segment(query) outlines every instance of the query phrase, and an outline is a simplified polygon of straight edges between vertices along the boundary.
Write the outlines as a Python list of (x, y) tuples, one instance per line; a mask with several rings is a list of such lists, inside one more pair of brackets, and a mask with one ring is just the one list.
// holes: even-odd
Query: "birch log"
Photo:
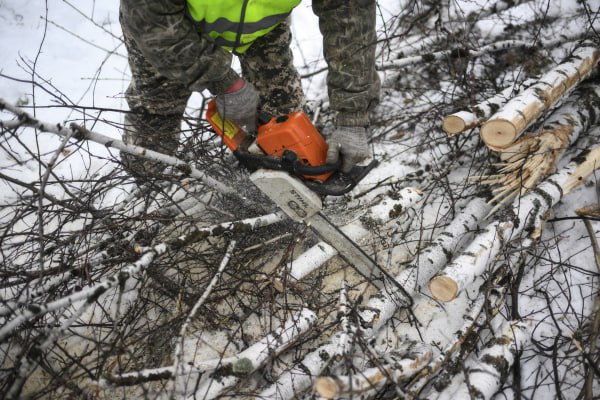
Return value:
[(584, 43), (575, 49), (571, 56), (542, 77), (539, 81), (508, 102), (503, 108), (484, 123), (480, 130), (481, 138), (490, 149), (498, 151), (507, 147), (546, 110), (552, 107), (558, 100), (592, 72), (600, 59), (600, 50), (595, 46), (589, 43)]
[(421, 55), (407, 57), (395, 60), (376, 67), (379, 70), (393, 70), (402, 68), (411, 65), (423, 63), (427, 63), (444, 60), (448, 58), (454, 58), (479, 57), (485, 54), (508, 49), (522, 47), (526, 48), (531, 47), (531, 43), (517, 40), (506, 40), (486, 45), (476, 50), (467, 48), (463, 48), (439, 51)]
[(382, 388), (391, 380), (394, 382), (409, 378), (419, 372), (430, 360), (432, 356), (432, 352), (430, 347), (421, 342), (411, 342), (406, 344), (407, 350), (397, 350), (386, 354), (377, 367), (369, 368), (352, 375), (324, 377), (320, 377), (316, 380), (315, 387), (315, 391), (324, 398), (329, 399), (340, 397), (350, 397), (355, 399), (368, 398), (379, 391)]
[(505, 299), (506, 286), (500, 284), (508, 274), (510, 270), (509, 268), (499, 268), (489, 283), (482, 285), (476, 297), (471, 303), (461, 318), (464, 322), (460, 329), (454, 333), (453, 339), (449, 341), (432, 361), (416, 376), (404, 388), (410, 399), (416, 398), (420, 398), (420, 392), (425, 386), (438, 376), (439, 371), (451, 360), (456, 357), (456, 353), (459, 349), (463, 349), (464, 342), (469, 338), (471, 334), (486, 326), (489, 317), (497, 314)]
[[(326, 343), (310, 353), (297, 365), (282, 374), (277, 381), (262, 392), (259, 397), (270, 398), (274, 396), (281, 399), (291, 399), (299, 393), (306, 391), (314, 384), (313, 379), (320, 374), (325, 368), (340, 356), (341, 341), (345, 338), (340, 331)], [(420, 257), (423, 261), (418, 262), (409, 272), (400, 273), (396, 279), (401, 281), (411, 282), (414, 278), (413, 285), (417, 282), (425, 282), (426, 280), (417, 280), (416, 273), (422, 273), (426, 276), (431, 269), (427, 264), (432, 264), (441, 267), (447, 262), (447, 256), (445, 250), (452, 249), (457, 245), (465, 233), (475, 228), (480, 217), (486, 214), (489, 207), (482, 199), (474, 199), (448, 228), (446, 234), (442, 233), (434, 245)], [(362, 332), (364, 338), (368, 340), (392, 317), (398, 308), (403, 304), (396, 290), (392, 291), (382, 291), (371, 297), (365, 309), (373, 309), (368, 311), (363, 311), (360, 315), (363, 325), (373, 325)], [(423, 267), (423, 271), (419, 272), (418, 267)], [(407, 288), (411, 291), (411, 283)], [(412, 286), (413, 293), (416, 286)]]
[[(511, 85), (495, 95), (479, 103), (472, 107), (472, 111), (459, 111), (449, 115), (444, 118), (442, 124), (442, 128), (449, 136), (453, 136), (475, 127), (479, 126), (505, 104), (508, 102), (511, 97), (518, 92), (516, 85)], [(526, 88), (535, 83), (531, 80), (527, 80), (519, 86)]]
[[(465, 15), (459, 10), (454, 10), (455, 12), (449, 20), (435, 21), (436, 26), (441, 25), (438, 32), (445, 32), (453, 30), (450, 25), (458, 25), (461, 30), (464, 25), (466, 19), (470, 20), (481, 19), (508, 9), (528, 0), (512, 0), (508, 1), (500, 0), (501, 1), (487, 2), (478, 8), (474, 15)], [(446, 40), (446, 34), (428, 35), (418, 34), (402, 38), (394, 49), (392, 54), (400, 58), (410, 56), (420, 52), (425, 52), (432, 48), (436, 45)], [(447, 7), (453, 7), (455, 2), (450, 2)], [(484, 35), (489, 41), (490, 35)], [(413, 19), (416, 16), (412, 15)]]
[(341, 356), (337, 351), (341, 348), (340, 344), (340, 332), (331, 338), (329, 342), (312, 351), (304, 356), (302, 360), (279, 376), (276, 381), (258, 394), (257, 398), (262, 399), (278, 399), (282, 400), (289, 399), (293, 399), (310, 388), (316, 376), (320, 375), (326, 366)]
[(219, 373), (218, 378), (212, 377), (203, 381), (190, 398), (212, 399), (218, 396), (223, 390), (236, 384), (239, 380), (239, 376), (248, 376), (264, 365), (270, 359), (272, 359), (291, 346), (300, 338), (313, 327), (317, 319), (316, 314), (308, 309), (303, 309), (295, 314), (281, 327), (261, 340), (227, 361), (220, 370), (226, 371), (228, 367), (232, 370), (229, 374)]
[[(476, 229), (478, 225), (489, 211), (490, 207), (482, 198), (474, 198), (465, 207), (435, 240), (425, 249), (416, 256), (413, 262), (397, 275), (396, 279), (410, 296), (419, 291), (422, 285), (429, 281), (440, 269), (450, 261), (450, 257), (468, 234)], [(361, 320), (364, 326), (369, 327), (374, 331), (378, 330), (392, 317), (399, 307), (397, 295), (393, 292), (381, 291), (369, 299), (367, 307), (360, 314)]]
[(497, 256), (504, 244), (518, 237), (524, 232), (535, 236), (539, 236), (543, 221), (548, 210), (580, 183), (595, 169), (600, 167), (600, 145), (587, 153), (583, 162), (581, 157), (577, 157), (558, 172), (552, 175), (539, 185), (536, 190), (514, 201), (511, 211), (506, 213), (513, 216), (497, 220), (489, 224), (485, 230), (474, 239), (460, 255), (429, 282), (429, 288), (434, 298), (446, 302), (453, 300), (461, 291), (479, 276), (484, 273)]
[(506, 321), (500, 326), (499, 333), (491, 338), (479, 352), (478, 356), (467, 360), (465, 370), (454, 376), (450, 385), (438, 394), (437, 400), (448, 400), (465, 398), (474, 399), (489, 400), (501, 389), (501, 385), (505, 383), (516, 356), (529, 342), (531, 338), (531, 327), (528, 323), (519, 321)]
[(283, 373), (277, 380), (275, 384), (262, 391), (258, 398), (292, 399), (309, 388), (313, 381), (313, 377), (319, 375), (328, 364), (345, 356), (351, 348), (357, 331), (357, 326), (350, 323), (350, 318), (351, 307), (349, 307), (349, 301), (345, 281), (342, 281), (340, 293), (340, 308), (339, 312), (340, 320), (340, 330), (330, 338), (329, 342), (321, 346), (315, 350), (305, 355), (302, 361)]
[(348, 354), (354, 341), (356, 333), (358, 330), (356, 325), (352, 324), (350, 320), (351, 316), (350, 316), (352, 309), (347, 291), (346, 282), (342, 281), (339, 300), (340, 304), (338, 314), (340, 322), (340, 330), (338, 344), (338, 349), (336, 350), (336, 354)]
[[(377, 393), (378, 389), (391, 382), (397, 384), (398, 382), (393, 380), (394, 376), (399, 380), (418, 374), (407, 384), (402, 389), (409, 398), (420, 398), (420, 391), (429, 383), (433, 381), (439, 381), (439, 372), (455, 360), (456, 354), (460, 349), (461, 354), (467, 354), (471, 351), (462, 346), (472, 333), (486, 326), (489, 318), (495, 316), (504, 302), (507, 288), (503, 283), (511, 271), (508, 265), (515, 265), (522, 255), (516, 253), (510, 257), (516, 259), (507, 264), (502, 260), (502, 267), (497, 269), (493, 277), (480, 286), (478, 295), (469, 305), (465, 312), (460, 318), (464, 323), (461, 328), (453, 332), (452, 339), (438, 352), (436, 356), (418, 368), (421, 372), (405, 368), (408, 373), (401, 375), (395, 375), (391, 372), (376, 376), (375, 369), (362, 371), (355, 374), (354, 378), (358, 380), (352, 384), (356, 388), (356, 382), (368, 383), (362, 381), (362, 377), (378, 377), (370, 381), (377, 384), (372, 389), (359, 392), (361, 399), (373, 398)], [(328, 382), (329, 391), (336, 387), (337, 383)], [(528, 238), (521, 246), (527, 247), (531, 244)], [(352, 396), (358, 393), (352, 391)], [(379, 368), (387, 364), (383, 363)], [(379, 369), (384, 372), (388, 371)]]
[(531, 338), (531, 326), (525, 322), (506, 322), (503, 327), (503, 331), (500, 337), (496, 337), (487, 343), (484, 349), (480, 352), (476, 362), (468, 366), (467, 371), (467, 383), (468, 391), (472, 398), (491, 399), (496, 392), (500, 389), (502, 384), (506, 381), (509, 371), (515, 360), (515, 356), (527, 345)]
[[(136, 385), (141, 383), (172, 378), (176, 369), (179, 375), (200, 375), (205, 372), (217, 370), (229, 371), (241, 375), (248, 375), (262, 366), (266, 360), (279, 354), (293, 344), (314, 326), (317, 319), (316, 314), (308, 309), (302, 309), (282, 326), (245, 350), (234, 356), (201, 360), (194, 359), (191, 363), (183, 363), (176, 368), (172, 366), (124, 373), (116, 375), (107, 376), (107, 381), (114, 385), (125, 386)], [(221, 384), (218, 390), (222, 391), (227, 385)]]

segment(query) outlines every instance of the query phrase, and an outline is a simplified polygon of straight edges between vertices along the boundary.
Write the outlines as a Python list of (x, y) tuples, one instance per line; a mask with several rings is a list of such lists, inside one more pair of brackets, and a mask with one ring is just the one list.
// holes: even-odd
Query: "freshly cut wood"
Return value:
[(423, 369), (403, 388), (406, 394), (412, 399), (421, 398), (420, 393), (423, 388), (434, 379), (445, 379), (438, 374), (444, 367), (449, 362), (456, 357), (456, 354), (459, 350), (467, 352), (462, 345), (469, 339), (470, 335), (487, 325), (489, 316), (495, 315), (504, 302), (507, 287), (498, 283), (505, 279), (511, 269), (508, 268), (500, 268), (489, 282), (482, 285), (477, 295), (465, 311), (461, 318), (464, 322), (458, 331), (454, 332), (453, 339), (449, 341)]
[(568, 193), (576, 187), (593, 172), (600, 167), (600, 146), (597, 146), (592, 149), (579, 156), (585, 158), (575, 169), (573, 173), (569, 176), (563, 187), (565, 193)]
[(535, 188), (541, 179), (555, 170), (558, 162), (566, 150), (574, 144), (581, 134), (600, 122), (600, 86), (592, 84), (588, 85), (584, 84), (574, 91), (572, 95), (556, 110), (552, 114), (545, 123), (540, 134), (536, 136), (527, 135), (502, 151), (501, 157), (504, 162), (497, 174), (468, 178), (472, 181), (488, 185), (500, 185), (492, 191), (496, 196), (489, 202), (498, 203), (491, 213), (517, 196), (522, 195)]
[[(420, 291), (422, 286), (444, 266), (449, 262), (448, 255), (453, 254), (469, 234), (476, 229), (491, 207), (482, 198), (473, 198), (464, 208), (437, 237), (428, 247), (423, 250), (414, 258), (413, 262), (397, 275), (396, 279), (403, 287), (408, 295), (412, 295)], [(364, 325), (375, 331), (379, 330), (394, 314), (402, 304), (401, 299), (395, 291), (381, 291), (369, 299), (367, 306), (359, 313)]]
[(295, 398), (301, 393), (309, 389), (314, 382), (315, 377), (319, 376), (325, 367), (342, 356), (335, 352), (340, 349), (339, 343), (340, 337), (339, 332), (327, 343), (312, 351), (306, 355), (294, 366), (280, 375), (274, 383), (266, 388), (258, 394), (257, 398), (262, 399), (278, 399), (282, 400)]
[(460, 133), (478, 126), (483, 122), (483, 118), (479, 118), (477, 114), (467, 111), (460, 111), (445, 117), (442, 123), (442, 128), (449, 136), (453, 136)]
[[(479, 103), (472, 107), (471, 111), (459, 111), (447, 116), (443, 119), (442, 128), (449, 136), (453, 136), (475, 127), (479, 126), (497, 111), (501, 107), (508, 102), (511, 97), (519, 91), (515, 85), (511, 85), (497, 94)], [(532, 80), (527, 80), (520, 85), (521, 88), (527, 88), (535, 82)]]
[(490, 149), (498, 151), (504, 149), (514, 142), (516, 138), (544, 112), (553, 106), (563, 96), (592, 72), (600, 59), (600, 50), (592, 43), (586, 42), (576, 48), (571, 56), (542, 77), (538, 82), (509, 101), (503, 108), (484, 123), (480, 130), (482, 139)]
[(524, 232), (534, 236), (539, 236), (547, 211), (579, 184), (592, 172), (600, 166), (600, 145), (587, 153), (584, 160), (580, 157), (575, 157), (568, 165), (549, 177), (537, 187), (535, 191), (513, 201), (512, 212), (506, 214), (513, 216), (491, 222), (484, 231), (475, 238), (460, 255), (429, 282), (429, 288), (434, 298), (445, 302), (453, 300), (461, 291), (487, 270), (499, 253), (504, 244), (521, 236)]
[[(468, 232), (476, 228), (478, 222), (488, 211), (489, 207), (484, 200), (476, 198), (467, 204), (465, 208), (436, 240), (436, 241), (419, 255), (415, 264), (399, 274), (396, 278), (406, 289), (410, 293), (414, 293), (419, 287), (423, 283), (431, 276), (448, 261), (447, 254), (455, 249)], [(341, 332), (337, 332), (329, 341), (308, 354), (300, 363), (283, 373), (276, 382), (261, 392), (259, 398), (271, 398), (275, 396), (281, 399), (290, 399), (300, 393), (309, 389), (313, 383), (314, 377), (320, 375), (324, 368), (332, 365), (344, 349), (342, 344), (346, 336)], [(377, 332), (394, 314), (400, 306), (404, 303), (400, 293), (394, 291), (381, 291), (371, 297), (367, 305), (360, 314), (361, 323), (366, 326), (362, 333), (364, 340), (373, 337)]]

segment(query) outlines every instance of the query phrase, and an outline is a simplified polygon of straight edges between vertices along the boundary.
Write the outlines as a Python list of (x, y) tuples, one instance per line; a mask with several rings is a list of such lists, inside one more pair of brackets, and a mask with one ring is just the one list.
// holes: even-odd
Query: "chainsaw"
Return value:
[(337, 250), (339, 255), (366, 279), (380, 289), (392, 289), (391, 284), (405, 294), (404, 290), (394, 278), (326, 217), (321, 211), (323, 207), (321, 196), (328, 195), (339, 196), (349, 192), (379, 163), (375, 160), (364, 166), (356, 166), (348, 173), (341, 173), (339, 164), (326, 164), (326, 157), (328, 146), (322, 135), (303, 112), (293, 112), (288, 115), (273, 117), (260, 114), (257, 135), (248, 134), (232, 121), (222, 118), (213, 99), (208, 104), (206, 119), (243, 166), (251, 170), (250, 180), (294, 221), (306, 223), (319, 237)]
[(256, 135), (249, 135), (236, 124), (229, 120), (223, 119), (218, 112), (215, 101), (211, 100), (208, 105), (206, 118), (226, 146), (231, 150), (242, 166), (252, 171), (262, 168), (272, 170), (284, 171), (302, 179), (305, 185), (315, 192), (322, 195), (341, 196), (352, 190), (378, 163), (375, 159), (366, 166), (355, 166), (349, 173), (341, 173), (339, 164), (326, 164), (326, 157), (328, 146), (323, 137), (304, 112), (293, 112), (284, 116), (271, 117), (259, 112), (258, 131)]

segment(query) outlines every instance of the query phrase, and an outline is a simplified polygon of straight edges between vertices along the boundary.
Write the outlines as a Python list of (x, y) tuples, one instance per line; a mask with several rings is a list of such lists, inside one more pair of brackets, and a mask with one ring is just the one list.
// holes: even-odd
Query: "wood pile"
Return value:
[[(143, 198), (144, 187), (104, 213), (92, 208), (76, 208), (81, 226), (59, 241), (67, 247), (91, 231), (99, 245), (79, 250), (73, 258), (36, 247), (43, 235), (29, 238), (33, 262), (45, 251), (50, 255), (42, 273), (25, 272), (34, 278), (8, 280), (0, 306), (0, 341), (6, 356), (1, 366), (13, 374), (2, 382), (6, 399), (29, 394), (27, 380), (39, 373), (51, 382), (70, 372), (68, 383), (59, 382), (57, 391), (100, 398), (245, 398), (268, 399), (323, 398), (490, 399), (509, 384), (518, 387), (522, 377), (508, 373), (520, 365), (521, 352), (537, 340), (532, 319), (521, 317), (519, 281), (537, 282), (540, 272), (535, 265), (551, 212), (590, 179), (600, 165), (600, 86), (597, 79), (600, 47), (577, 31), (558, 38), (541, 37), (542, 43), (567, 58), (546, 63), (542, 73), (500, 86), (497, 94), (474, 96), (468, 109), (448, 112), (439, 129), (440, 115), (428, 119), (439, 128), (433, 133), (414, 121), (448, 104), (446, 93), (463, 90), (444, 76), (435, 87), (411, 98), (400, 98), (407, 66), (420, 66), (414, 74), (415, 87), (436, 77), (435, 65), (448, 61), (448, 75), (467, 59), (475, 71), (498, 54), (536, 49), (529, 36), (510, 38), (473, 21), (511, 12), (530, 1), (498, 1), (481, 9), (475, 20), (461, 14), (452, 1), (423, 1), (419, 10), (402, 12), (390, 27), (391, 32), (409, 17), (419, 28), (395, 43), (379, 66), (388, 93), (382, 103), (383, 115), (400, 101), (410, 109), (410, 120), (378, 128), (372, 144), (383, 161), (376, 178), (366, 180), (348, 199), (327, 199), (326, 205), (341, 230), (386, 268), (401, 286), (377, 290), (340, 260), (334, 247), (311, 236), (307, 225), (291, 223), (251, 190), (243, 193), (229, 181), (181, 160), (124, 143), (76, 124), (68, 125), (42, 121), (27, 110), (0, 99), (2, 133), (48, 132), (61, 136), (62, 149), (69, 143), (92, 143), (160, 161), (188, 174), (186, 179), (160, 187), (156, 198)], [(566, 333), (580, 352), (577, 362), (585, 365), (585, 400), (590, 399), (597, 367), (597, 345), (578, 342), (579, 328)], [(0, 172), (0, 177), (38, 196), (40, 210), (45, 206), (71, 210), (76, 207), (39, 185), (20, 182)], [(444, 42), (446, 34), (460, 35), (466, 28), (478, 40), (459, 48), (448, 49)], [(220, 210), (226, 209), (215, 224), (196, 217)], [(78, 357), (70, 365), (61, 351), (71, 345)], [(7, 236), (0, 249), (7, 256), (17, 245)], [(264, 214), (240, 217), (250, 203)], [(598, 217), (596, 206), (579, 212), (590, 219)], [(594, 305), (594, 330), (600, 326), (600, 305)], [(403, 137), (400, 131), (414, 127), (414, 137)], [(510, 27), (525, 35), (527, 28), (516, 23)], [(477, 131), (485, 144), (483, 157), (479, 138), (468, 134)], [(168, 198), (169, 208), (157, 199)], [(482, 186), (493, 186), (491, 196)]]

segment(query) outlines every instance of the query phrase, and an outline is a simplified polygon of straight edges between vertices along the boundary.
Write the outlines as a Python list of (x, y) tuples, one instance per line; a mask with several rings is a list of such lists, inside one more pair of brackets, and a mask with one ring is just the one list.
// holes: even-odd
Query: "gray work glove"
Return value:
[(329, 164), (336, 164), (341, 154), (342, 160), (341, 172), (347, 173), (357, 164), (371, 156), (371, 150), (368, 144), (367, 137), (367, 129), (363, 127), (359, 127), (337, 126), (327, 142), (329, 146), (326, 161)]
[(257, 129), (257, 117), (259, 101), (259, 94), (250, 82), (244, 81), (244, 85), (238, 90), (233, 92), (222, 94), (217, 96), (216, 101), (217, 110), (224, 119), (230, 120), (238, 124), (245, 131), (251, 133), (255, 133)]

